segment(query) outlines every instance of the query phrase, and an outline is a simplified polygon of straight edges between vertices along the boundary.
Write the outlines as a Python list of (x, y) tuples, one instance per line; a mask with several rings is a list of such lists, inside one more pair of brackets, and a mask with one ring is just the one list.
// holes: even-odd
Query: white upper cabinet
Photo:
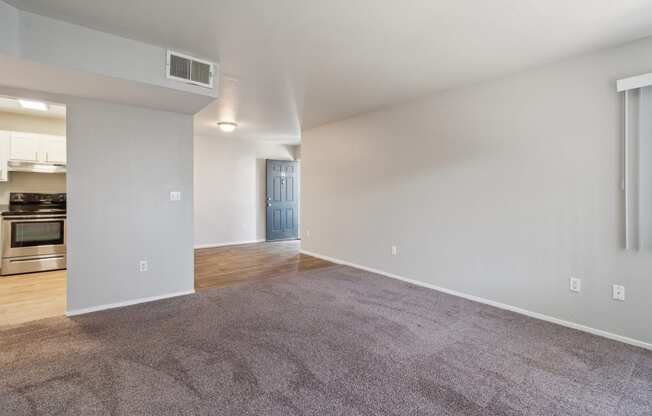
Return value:
[(66, 137), (24, 133), (12, 133), (11, 138), (9, 160), (47, 163), (66, 164)]
[(62, 136), (58, 136), (38, 134), (4, 131), (0, 131), (0, 182), (8, 182), (8, 161), (45, 163), (61, 165), (65, 165), (67, 161), (66, 156), (66, 138)]
[(40, 141), (38, 136), (33, 134), (13, 133), (11, 137), (10, 148), (10, 153), (9, 160), (39, 162), (39, 147)]
[(65, 137), (53, 136), (49, 136), (41, 139), (40, 147), (39, 151), (41, 152), (41, 160), (49, 163), (66, 164), (66, 142)]
[(10, 143), (11, 136), (11, 132), (7, 131), (0, 131), (0, 182), (4, 182), (8, 181), (8, 176), (7, 161), (9, 157)]

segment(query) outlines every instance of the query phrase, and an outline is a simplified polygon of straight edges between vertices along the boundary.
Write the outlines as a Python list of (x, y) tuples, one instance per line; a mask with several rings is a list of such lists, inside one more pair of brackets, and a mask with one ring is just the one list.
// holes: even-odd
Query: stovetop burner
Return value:
[(35, 193), (10, 193), (10, 202), (8, 206), (2, 213), (3, 216), (20, 215), (60, 214), (66, 214), (66, 193), (51, 194)]

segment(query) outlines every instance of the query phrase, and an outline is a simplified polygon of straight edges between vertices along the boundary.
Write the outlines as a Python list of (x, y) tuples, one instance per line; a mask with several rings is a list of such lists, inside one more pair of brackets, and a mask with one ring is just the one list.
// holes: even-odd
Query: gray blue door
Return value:
[(266, 236), (268, 241), (279, 240), (294, 239), (298, 239), (298, 224), (299, 214), (298, 209), (299, 197), (297, 161), (266, 160), (267, 178), (267, 192), (266, 196), (267, 210), (266, 218), (267, 228)]

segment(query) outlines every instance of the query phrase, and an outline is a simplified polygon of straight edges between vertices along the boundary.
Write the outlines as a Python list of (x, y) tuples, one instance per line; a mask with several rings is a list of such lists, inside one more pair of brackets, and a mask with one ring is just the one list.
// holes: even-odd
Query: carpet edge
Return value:
[(594, 335), (652, 351), (652, 344), (644, 341), (598, 329), (585, 325), (569, 321), (507, 304), (445, 288), (380, 270), (328, 256), (301, 249), (301, 253), (338, 264), (355, 268), (412, 284), (469, 300), (501, 309), (527, 316), (536, 319), (552, 323)]

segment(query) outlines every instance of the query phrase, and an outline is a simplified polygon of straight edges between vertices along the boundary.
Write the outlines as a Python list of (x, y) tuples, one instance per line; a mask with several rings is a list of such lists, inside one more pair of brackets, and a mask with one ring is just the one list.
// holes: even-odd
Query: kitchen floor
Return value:
[(40, 319), (64, 315), (66, 306), (66, 270), (24, 274), (9, 276), (0, 276), (0, 327), (20, 324)]
[[(195, 285), (197, 290), (230, 286), (243, 282), (268, 279), (289, 273), (332, 266), (332, 263), (300, 253), (300, 241), (285, 241), (281, 242), (262, 243), (195, 250)], [(66, 307), (66, 270), (6, 276), (0, 276), (0, 327), (16, 325), (45, 318), (64, 316)]]
[(333, 266), (333, 263), (300, 253), (300, 240), (268, 242), (200, 249), (195, 250), (195, 287), (197, 291), (234, 285), (241, 283), (268, 279), (288, 274), (314, 269)]

